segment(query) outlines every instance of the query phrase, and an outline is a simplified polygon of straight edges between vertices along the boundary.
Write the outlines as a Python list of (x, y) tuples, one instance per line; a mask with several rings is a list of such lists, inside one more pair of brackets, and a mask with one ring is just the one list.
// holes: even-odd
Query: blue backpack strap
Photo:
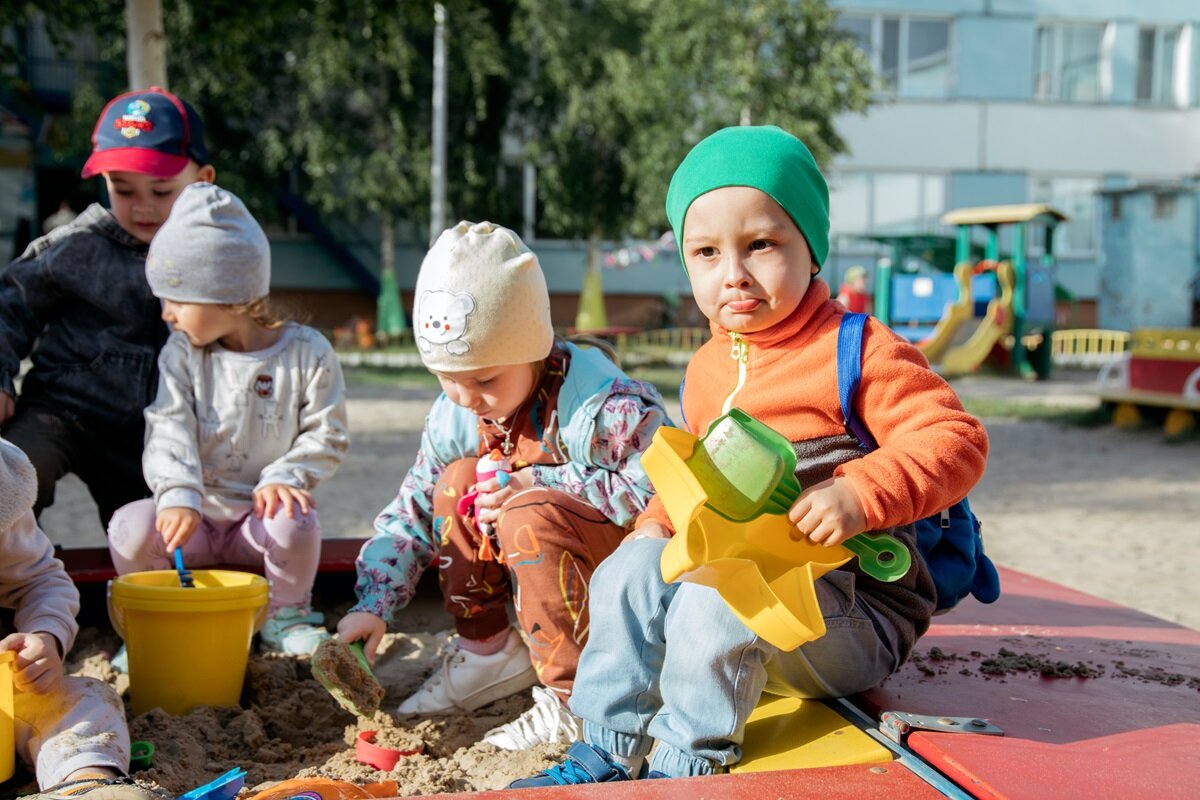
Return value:
[(848, 312), (842, 316), (839, 327), (837, 353), (837, 377), (839, 397), (845, 428), (848, 434), (859, 442), (864, 449), (870, 451), (877, 449), (876, 441), (862, 422), (855, 414), (853, 407), (853, 401), (858, 389), (861, 378), (862, 344), (864, 328), (868, 317), (864, 314)]
[(683, 430), (690, 430), (689, 426), (688, 426), (683, 406), (684, 400), (684, 392), (686, 381), (686, 373), (680, 383), (678, 393), (678, 398), (680, 406), (680, 411), (681, 421), (683, 425)]

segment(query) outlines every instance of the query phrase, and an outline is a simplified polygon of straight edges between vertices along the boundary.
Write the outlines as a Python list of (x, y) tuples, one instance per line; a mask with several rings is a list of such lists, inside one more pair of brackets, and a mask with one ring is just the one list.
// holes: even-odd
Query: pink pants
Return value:
[[(273, 519), (259, 518), (252, 512), (235, 520), (213, 520), (203, 516), (199, 529), (182, 547), (185, 566), (190, 569), (223, 564), (262, 567), (270, 588), (269, 613), (287, 607), (308, 608), (320, 557), (321, 537), (319, 521), (315, 509), (304, 516), (295, 508), (296, 518), (289, 518), (284, 511), (277, 511)], [(108, 539), (111, 556), (118, 574), (174, 568), (173, 558), (168, 555), (162, 536), (155, 529), (156, 510), (153, 498), (126, 504), (114, 514), (109, 524)]]

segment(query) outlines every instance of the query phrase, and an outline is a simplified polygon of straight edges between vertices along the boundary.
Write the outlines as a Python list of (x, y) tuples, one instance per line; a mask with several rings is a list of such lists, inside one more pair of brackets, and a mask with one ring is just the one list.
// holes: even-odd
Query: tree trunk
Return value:
[(165, 34), (163, 29), (161, 0), (126, 0), (127, 52), (127, 66), (129, 89), (134, 92), (156, 86), (164, 89), (168, 88), (165, 59)]
[(588, 237), (587, 262), (579, 303), (575, 326), (578, 331), (593, 331), (606, 328), (607, 323), (599, 254), (599, 234), (594, 232)]

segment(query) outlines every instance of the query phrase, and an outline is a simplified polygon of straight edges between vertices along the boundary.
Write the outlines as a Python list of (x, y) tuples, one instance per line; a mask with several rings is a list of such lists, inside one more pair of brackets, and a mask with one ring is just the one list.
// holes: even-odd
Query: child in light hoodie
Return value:
[(155, 794), (129, 779), (130, 741), (122, 702), (111, 687), (96, 679), (64, 676), (63, 657), (70, 650), (78, 630), (79, 593), (54, 553), (53, 545), (38, 526), (32, 510), (37, 492), (36, 471), (21, 449), (0, 438), (0, 606), (15, 610), (15, 631), (0, 639), (0, 659), (11, 661), (14, 678), (14, 712), (17, 755), (34, 768), (40, 793), (32, 797), (60, 800), (85, 796), (90, 800), (158, 800)]

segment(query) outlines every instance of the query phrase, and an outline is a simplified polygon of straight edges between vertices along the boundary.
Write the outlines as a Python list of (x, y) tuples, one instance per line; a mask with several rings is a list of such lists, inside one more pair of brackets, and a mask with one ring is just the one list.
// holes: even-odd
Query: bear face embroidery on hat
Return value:
[(424, 291), (419, 299), (416, 314), (419, 330), (418, 343), (421, 350), (426, 353), (431, 353), (434, 345), (443, 345), (449, 355), (463, 355), (470, 351), (470, 345), (464, 338), (467, 331), (468, 317), (478, 308), (475, 300), (469, 293), (440, 290)]

